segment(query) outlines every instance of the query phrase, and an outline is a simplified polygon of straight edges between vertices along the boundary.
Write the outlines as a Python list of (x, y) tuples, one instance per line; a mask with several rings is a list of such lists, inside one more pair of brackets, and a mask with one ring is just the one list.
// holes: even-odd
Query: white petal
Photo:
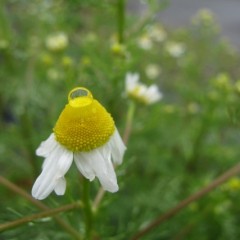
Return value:
[(89, 152), (82, 152), (77, 154), (77, 159), (75, 156), (75, 161), (79, 169), (83, 175), (90, 180), (93, 179), (95, 175), (99, 180), (104, 189), (110, 192), (114, 192), (118, 191), (118, 187), (116, 175), (110, 158), (110, 154), (109, 147), (104, 146), (93, 150)]
[(147, 90), (147, 86), (141, 83), (138, 85), (138, 96), (141, 97), (145, 97), (146, 95)]
[(109, 144), (111, 148), (111, 151), (113, 162), (118, 165), (122, 163), (124, 153), (126, 149), (126, 147), (123, 142), (121, 137), (116, 127), (115, 130), (113, 134), (110, 139)]
[(85, 177), (91, 181), (94, 180), (95, 176), (95, 174), (93, 168), (91, 166), (91, 162), (87, 159), (89, 158), (84, 159), (85, 155), (81, 153), (75, 153), (74, 156), (74, 160), (78, 169), (83, 175)]
[(99, 180), (101, 184), (104, 189), (110, 192), (114, 192), (118, 191), (119, 187), (118, 187), (116, 175), (110, 157), (106, 159), (93, 158), (92, 161), (93, 166), (94, 164), (94, 169)]
[(32, 196), (37, 199), (41, 200), (45, 198), (54, 190), (55, 186), (57, 183), (56, 178), (54, 179), (55, 170), (53, 169), (55, 168), (53, 165), (52, 169), (44, 170), (43, 170), (41, 174), (37, 179), (34, 184), (32, 190)]
[(73, 159), (73, 153), (67, 150), (59, 144), (58, 144), (53, 151), (45, 160), (44, 165), (42, 172), (34, 184), (32, 190), (32, 194), (35, 198), (40, 200), (46, 198), (55, 188), (58, 183), (59, 179), (63, 177), (70, 167)]
[(157, 86), (158, 85), (152, 84), (154, 85), (151, 85), (148, 89), (146, 93), (146, 99), (148, 99), (148, 103), (150, 104), (158, 101), (162, 98), (162, 95)]
[(55, 139), (55, 137), (53, 133), (52, 133), (47, 140), (43, 141), (37, 149), (36, 151), (36, 155), (38, 156), (47, 157), (54, 149), (58, 144), (58, 143)]
[(58, 161), (57, 170), (58, 170), (58, 174), (55, 174), (60, 177), (64, 176), (69, 169), (72, 163), (73, 159), (73, 153), (70, 151), (64, 148), (62, 149), (64, 150), (63, 154)]
[(131, 92), (135, 89), (138, 84), (139, 78), (139, 74), (137, 73), (127, 73), (125, 81), (126, 89), (127, 92)]
[(57, 182), (57, 184), (54, 189), (55, 193), (58, 195), (64, 195), (66, 188), (66, 181), (64, 177), (60, 178), (59, 178)]

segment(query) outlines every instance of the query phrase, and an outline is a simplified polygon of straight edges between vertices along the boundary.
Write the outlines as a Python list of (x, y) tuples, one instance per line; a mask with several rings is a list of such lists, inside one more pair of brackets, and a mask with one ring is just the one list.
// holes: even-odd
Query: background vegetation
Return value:
[[(33, 182), (41, 170), (42, 159), (35, 156), (35, 150), (41, 142), (48, 137), (62, 109), (67, 102), (67, 93), (75, 86), (86, 86), (93, 94), (111, 113), (121, 134), (124, 136), (129, 108), (132, 103), (125, 90), (125, 77), (128, 72), (139, 73), (142, 82), (147, 85), (157, 84), (163, 95), (162, 100), (152, 105), (146, 105), (136, 102), (134, 115), (130, 122), (129, 137), (124, 162), (117, 170), (120, 191), (115, 194), (106, 193), (94, 214), (93, 239), (125, 240), (131, 238), (155, 219), (175, 206), (181, 201), (206, 186), (217, 177), (236, 164), (240, 160), (239, 141), (240, 60), (238, 52), (221, 37), (219, 27), (211, 13), (206, 10), (200, 12), (192, 21), (187, 28), (170, 31), (157, 20), (156, 15), (159, 11), (164, 11), (165, 1), (145, 1), (146, 12), (142, 17), (127, 10), (123, 0), (113, 1), (92, 1), (37, 0), (27, 1), (6, 0), (0, 2), (0, 129), (1, 176), (0, 198), (0, 225), (40, 212), (39, 208), (21, 194), (4, 183), (4, 179), (11, 181), (21, 189), (30, 194)], [(142, 236), (142, 239), (189, 239), (193, 240), (214, 239), (239, 239), (240, 235), (240, 180), (236, 175), (221, 185), (199, 201), (193, 201), (180, 212)], [(0, 234), (0, 240), (51, 239), (73, 239), (76, 234), (72, 234), (50, 216), (46, 216), (12, 228), (4, 229)], [(42, 202), (51, 209), (82, 201), (82, 178), (73, 166), (67, 175), (68, 186), (66, 194), (61, 198), (53, 194)], [(62, 212), (58, 216), (83, 237), (85, 228), (84, 215), (79, 205), (71, 210)], [(94, 201), (100, 185), (96, 179), (91, 185), (91, 199)], [(52, 37), (54, 44), (50, 44)]]

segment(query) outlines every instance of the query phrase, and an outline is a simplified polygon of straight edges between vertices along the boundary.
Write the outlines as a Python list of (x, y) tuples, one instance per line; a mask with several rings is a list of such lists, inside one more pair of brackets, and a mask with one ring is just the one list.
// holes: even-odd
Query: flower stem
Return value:
[(131, 240), (135, 240), (139, 239), (145, 235), (153, 229), (172, 217), (174, 216), (183, 209), (191, 203), (201, 198), (214, 189), (225, 182), (229, 179), (235, 175), (240, 173), (240, 164), (236, 164), (236, 165), (224, 173), (208, 185), (197, 192), (191, 195), (182, 201), (177, 205), (168, 211), (164, 214), (159, 216), (151, 222), (145, 227), (137, 233), (131, 238)]
[(105, 194), (105, 190), (101, 187), (100, 187), (94, 200), (93, 205), (93, 210), (96, 211), (98, 207), (99, 206), (101, 201)]
[(0, 225), (0, 231), (3, 231), (8, 229), (17, 227), (21, 225), (32, 221), (38, 219), (46, 217), (52, 216), (59, 213), (75, 209), (83, 206), (81, 205), (83, 204), (76, 202), (57, 208), (43, 211), (39, 213), (24, 217), (14, 221), (1, 224)]
[(85, 238), (86, 240), (90, 240), (91, 239), (92, 223), (92, 208), (90, 200), (90, 184), (89, 180), (84, 178), (83, 181), (83, 200), (84, 204), (85, 222)]
[(123, 137), (123, 141), (125, 144), (126, 145), (128, 141), (132, 128), (133, 119), (135, 111), (135, 103), (132, 101), (130, 101), (127, 114), (126, 124), (124, 133)]
[(123, 43), (124, 41), (124, 34), (125, 18), (125, 0), (117, 0), (117, 17), (118, 33), (118, 41), (119, 43)]

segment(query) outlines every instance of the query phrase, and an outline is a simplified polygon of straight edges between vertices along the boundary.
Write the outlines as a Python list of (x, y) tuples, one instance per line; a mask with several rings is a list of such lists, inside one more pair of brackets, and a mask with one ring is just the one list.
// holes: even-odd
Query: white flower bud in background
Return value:
[(47, 37), (46, 42), (46, 47), (51, 51), (57, 51), (64, 50), (68, 45), (68, 36), (64, 33), (62, 32), (58, 32), (60, 33), (56, 33)]

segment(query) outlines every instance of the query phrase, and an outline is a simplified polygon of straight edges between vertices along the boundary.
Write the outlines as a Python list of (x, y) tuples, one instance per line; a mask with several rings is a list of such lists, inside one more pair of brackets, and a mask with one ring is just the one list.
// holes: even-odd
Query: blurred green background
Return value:
[[(51, 0), (3, 0), (0, 4), (0, 151), (1, 175), (30, 193), (33, 182), (41, 170), (42, 159), (35, 156), (35, 150), (41, 142), (49, 136), (60, 113), (67, 101), (67, 94), (73, 87), (83, 86), (88, 88), (113, 116), (119, 131), (123, 136), (130, 100), (125, 91), (125, 77), (128, 72), (139, 73), (142, 82), (147, 85), (157, 84), (163, 95), (163, 100), (151, 105), (137, 103), (131, 133), (123, 163), (117, 170), (120, 191), (115, 194), (107, 193), (95, 217), (94, 232), (97, 239), (121, 240), (128, 239), (153, 219), (173, 207), (180, 201), (203, 187), (239, 161), (240, 71), (240, 62), (239, 53), (229, 43), (222, 39), (218, 24), (210, 11), (204, 10), (197, 14), (187, 28), (169, 30), (155, 19), (155, 15), (160, 11), (164, 11), (165, 1), (146, 1), (147, 10), (145, 15), (138, 16), (126, 11), (124, 25), (118, 10), (118, 1), (104, 0), (100, 1), (88, 0), (77, 1)], [(206, 197), (192, 204), (177, 215), (147, 234), (141, 239), (187, 239), (196, 240), (225, 239), (238, 240), (240, 236), (240, 180), (237, 176), (212, 192)], [(31, 222), (14, 229), (0, 233), (0, 240), (51, 239), (73, 239), (49, 217)], [(39, 212), (31, 203), (0, 185), (0, 224)], [(68, 183), (67, 191), (63, 198), (53, 194), (43, 202), (53, 208), (81, 199), (81, 177), (73, 165), (66, 176)], [(81, 232), (84, 227), (83, 216), (79, 209), (59, 215)], [(91, 192), (93, 200), (100, 184), (96, 179), (91, 185)], [(119, 31), (124, 35), (119, 44)]]

